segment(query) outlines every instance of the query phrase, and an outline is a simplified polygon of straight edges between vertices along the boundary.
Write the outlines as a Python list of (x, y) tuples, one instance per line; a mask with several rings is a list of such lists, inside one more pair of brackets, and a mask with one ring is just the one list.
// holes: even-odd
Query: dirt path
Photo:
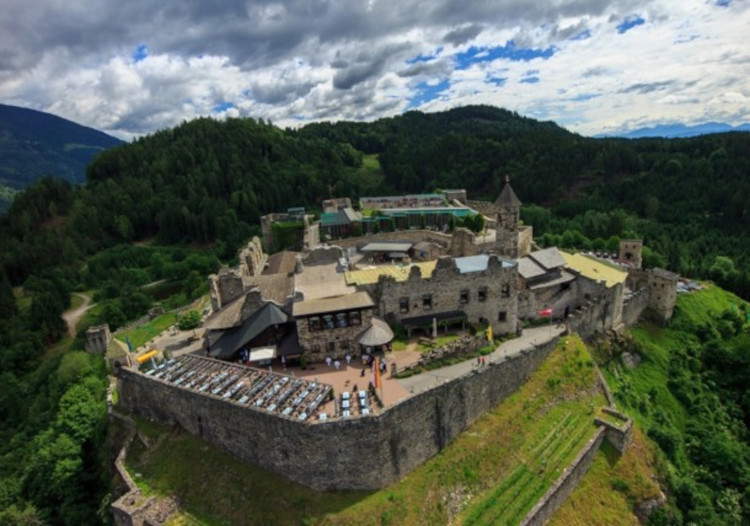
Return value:
[(83, 303), (78, 307), (64, 312), (62, 316), (68, 327), (68, 332), (71, 337), (75, 337), (77, 324), (84, 315), (88, 309), (89, 309), (95, 305), (91, 303), (92, 299), (89, 295), (81, 293), (74, 293), (74, 295), (83, 298)]

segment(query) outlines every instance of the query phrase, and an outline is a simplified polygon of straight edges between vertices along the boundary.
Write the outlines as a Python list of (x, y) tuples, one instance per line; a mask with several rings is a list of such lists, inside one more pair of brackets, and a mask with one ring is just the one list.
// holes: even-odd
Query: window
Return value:
[(503, 322), (507, 321), (507, 312), (505, 311), (500, 311), (498, 315), (498, 320), (499, 322)]
[(431, 310), (432, 308), (432, 296), (431, 294), (427, 294), (423, 296), (422, 301), (422, 306), (424, 310)]
[(317, 317), (312, 317), (308, 318), (308, 330), (312, 332), (321, 330), (321, 321), (320, 317), (315, 316)]
[(336, 343), (334, 342), (328, 342), (327, 345), (327, 349), (328, 353), (335, 353), (336, 347)]
[(485, 302), (487, 299), (487, 291), (488, 293), (487, 287), (483, 287), (478, 290), (478, 301), (481, 302)]
[(335, 317), (336, 317), (336, 327), (339, 328), (344, 328), (348, 327), (348, 318), (347, 313), (337, 313)]
[(460, 293), (459, 303), (463, 305), (464, 304), (468, 304), (469, 302), (470, 295), (469, 290), (464, 289)]
[(333, 329), (335, 328), (335, 324), (334, 317), (333, 315), (324, 315), (323, 318), (323, 327), (326, 329)]
[(501, 297), (506, 298), (510, 297), (510, 284), (504, 284), (502, 287), (501, 292)]
[(407, 297), (403, 297), (399, 299), (399, 309), (400, 313), (405, 314), (409, 312), (409, 298)]
[(352, 326), (357, 326), (361, 325), (361, 312), (359, 311), (353, 311), (349, 313), (349, 324)]

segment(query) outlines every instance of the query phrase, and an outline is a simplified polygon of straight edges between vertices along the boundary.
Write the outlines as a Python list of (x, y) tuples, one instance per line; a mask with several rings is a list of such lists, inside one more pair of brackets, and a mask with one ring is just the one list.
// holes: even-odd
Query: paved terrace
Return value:
[(303, 421), (318, 415), (320, 407), (327, 399), (332, 389), (330, 385), (277, 374), (267, 371), (193, 355), (185, 355), (164, 362), (145, 374), (180, 388), (189, 390), (206, 395), (212, 395), (240, 405)]
[[(520, 337), (504, 342), (491, 353), (485, 356), (486, 363), (491, 363), (501, 361), (506, 358), (518, 354), (522, 351), (536, 345), (541, 345), (562, 334), (565, 329), (563, 325), (548, 325), (540, 327), (525, 329)], [(417, 394), (433, 388), (441, 384), (462, 376), (477, 368), (477, 363), (475, 359), (471, 359), (459, 363), (412, 376), (398, 381), (404, 388), (412, 394)]]

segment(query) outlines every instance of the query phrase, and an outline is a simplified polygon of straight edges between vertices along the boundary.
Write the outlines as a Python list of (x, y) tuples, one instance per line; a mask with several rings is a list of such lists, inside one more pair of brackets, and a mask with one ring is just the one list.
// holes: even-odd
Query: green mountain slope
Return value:
[[(659, 512), (658, 519), (673, 524), (744, 524), (750, 516), (750, 417), (750, 400), (746, 388), (750, 379), (750, 328), (747, 322), (750, 305), (713, 285), (704, 290), (679, 297), (675, 317), (666, 328), (643, 323), (630, 331), (632, 338), (614, 346), (600, 347), (597, 353), (618, 403), (631, 415), (658, 447), (662, 464), (661, 475), (672, 495), (668, 507)], [(621, 352), (636, 354), (644, 361), (633, 369), (625, 367), (621, 359)]]
[(84, 181), (86, 165), (101, 151), (123, 143), (120, 140), (96, 130), (50, 114), (25, 108), (0, 104), (0, 183), (14, 188), (23, 188), (42, 176), (57, 176), (73, 182), (79, 183)]

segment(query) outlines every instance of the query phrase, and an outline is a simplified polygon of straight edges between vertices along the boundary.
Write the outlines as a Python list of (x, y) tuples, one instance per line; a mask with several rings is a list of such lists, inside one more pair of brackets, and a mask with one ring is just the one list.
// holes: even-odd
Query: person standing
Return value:
[(345, 361), (346, 359), (347, 366), (350, 365), (351, 361), (351, 356), (348, 352), (345, 356)]
[(330, 356), (326, 356), (325, 361), (328, 367), (330, 367), (332, 362), (332, 358)]
[(341, 362), (337, 359), (336, 361), (335, 359), (334, 366), (337, 371), (338, 370), (340, 369)]

